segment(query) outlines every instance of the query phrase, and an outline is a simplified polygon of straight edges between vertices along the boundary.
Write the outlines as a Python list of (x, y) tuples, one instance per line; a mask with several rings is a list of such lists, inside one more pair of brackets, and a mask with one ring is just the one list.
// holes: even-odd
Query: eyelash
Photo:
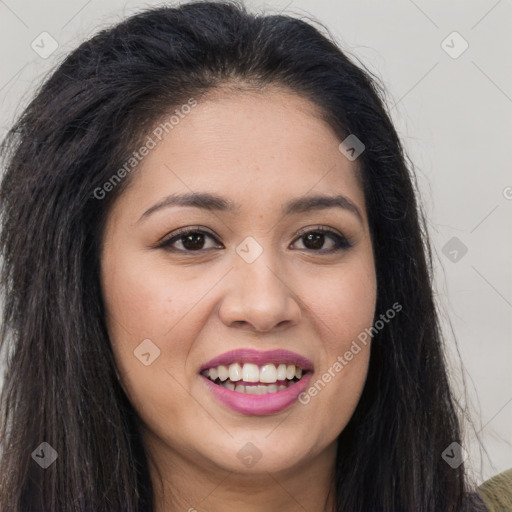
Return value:
[[(352, 245), (347, 238), (330, 229), (320, 226), (315, 227), (299, 232), (293, 243), (311, 233), (318, 234), (328, 235), (336, 242), (336, 247), (328, 250), (299, 249), (321, 254), (330, 254), (351, 248)], [(200, 253), (210, 250), (214, 248), (196, 250), (178, 249), (171, 245), (186, 235), (193, 234), (203, 234), (209, 236), (217, 241), (214, 235), (208, 231), (203, 230), (200, 226), (192, 227), (183, 228), (172, 234), (168, 237), (158, 244), (156, 248), (164, 249), (170, 252), (187, 253), (191, 254)]]

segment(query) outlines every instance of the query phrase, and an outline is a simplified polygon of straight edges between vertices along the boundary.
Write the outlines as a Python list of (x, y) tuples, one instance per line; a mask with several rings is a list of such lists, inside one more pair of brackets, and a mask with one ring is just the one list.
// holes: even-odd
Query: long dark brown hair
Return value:
[[(461, 443), (459, 409), (449, 386), (440, 328), (431, 284), (432, 258), (412, 166), (401, 145), (385, 107), (385, 92), (377, 79), (360, 63), (356, 65), (337, 45), (310, 22), (284, 15), (254, 15), (237, 2), (199, 2), (149, 9), (95, 35), (68, 55), (43, 85), (2, 143), (4, 174), (0, 191), (2, 282), (5, 302), (0, 344), (7, 364), (1, 398), (1, 511), (12, 512), (42, 511), (149, 512), (153, 506), (152, 490), (137, 415), (116, 378), (115, 364), (106, 328), (99, 270), (99, 251), (105, 219), (112, 204), (130, 181), (129, 175), (101, 200), (94, 192), (113, 176), (164, 113), (222, 86), (257, 88), (278, 84), (315, 103), (341, 140), (354, 133), (366, 146), (359, 158), (376, 264), (378, 290), (376, 317), (397, 301), (404, 310), (374, 337), (367, 381), (355, 413), (339, 437), (336, 471), (336, 510), (341, 512), (384, 511), (446, 512), (476, 509), (465, 475), (464, 463), (453, 469), (440, 455), (453, 442)], [(31, 453), (45, 441), (58, 452), (58, 460), (45, 470), (35, 463)]]

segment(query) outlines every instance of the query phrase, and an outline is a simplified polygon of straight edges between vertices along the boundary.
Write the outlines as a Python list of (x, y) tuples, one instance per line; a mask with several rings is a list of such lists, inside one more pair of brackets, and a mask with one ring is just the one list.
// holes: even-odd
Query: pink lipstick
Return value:
[(250, 415), (267, 415), (277, 413), (291, 406), (302, 392), (306, 389), (313, 373), (313, 366), (310, 360), (305, 357), (290, 351), (279, 349), (268, 351), (260, 351), (252, 349), (240, 349), (227, 352), (203, 364), (199, 371), (201, 377), (207, 388), (217, 400), (227, 407), (239, 413)]

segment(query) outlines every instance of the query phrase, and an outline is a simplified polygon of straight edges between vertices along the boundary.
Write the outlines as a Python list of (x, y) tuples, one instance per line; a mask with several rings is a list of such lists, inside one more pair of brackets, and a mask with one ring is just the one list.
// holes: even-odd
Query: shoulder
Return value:
[(512, 511), (512, 468), (493, 477), (486, 481), (478, 487), (478, 493), (485, 503), (490, 512), (499, 512)]

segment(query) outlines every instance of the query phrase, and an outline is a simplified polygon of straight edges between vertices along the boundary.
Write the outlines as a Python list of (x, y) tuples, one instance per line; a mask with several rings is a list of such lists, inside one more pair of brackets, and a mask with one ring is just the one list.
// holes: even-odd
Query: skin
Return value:
[[(357, 161), (351, 162), (338, 150), (339, 138), (321, 118), (314, 105), (288, 91), (268, 88), (262, 91), (215, 92), (202, 99), (143, 160), (108, 215), (101, 254), (102, 282), (110, 337), (121, 383), (143, 422), (142, 437), (149, 459), (157, 512), (176, 510), (225, 511), (228, 503), (233, 510), (258, 511), (303, 509), (313, 512), (333, 509), (332, 488), (337, 439), (356, 408), (366, 378), (371, 344), (363, 347), (307, 405), (296, 402), (281, 412), (264, 416), (245, 415), (228, 409), (208, 392), (198, 372), (203, 363), (227, 351), (239, 348), (266, 350), (285, 348), (307, 357), (314, 365), (313, 383), (331, 367), (364, 329), (372, 326), (376, 300), (376, 274), (363, 191), (357, 176)], [(174, 206), (161, 209), (141, 218), (144, 212), (170, 194), (192, 192), (216, 193), (239, 204), (239, 212), (208, 211), (192, 207)], [(284, 216), (280, 210), (286, 201), (314, 194), (341, 194), (350, 199), (359, 209), (362, 221), (349, 209), (329, 208)], [(185, 246), (181, 237), (174, 241), (175, 252), (156, 245), (181, 227), (198, 227), (213, 234)], [(329, 235), (309, 244), (300, 228), (312, 233), (320, 225), (350, 239), (352, 247), (327, 254), (338, 242)], [(234, 250), (249, 235), (264, 249), (261, 255), (250, 265)], [(160, 355), (147, 367), (134, 354), (135, 348), (147, 338), (160, 349)], [(256, 446), (262, 458), (252, 467), (244, 466), (236, 453), (249, 442)]]

